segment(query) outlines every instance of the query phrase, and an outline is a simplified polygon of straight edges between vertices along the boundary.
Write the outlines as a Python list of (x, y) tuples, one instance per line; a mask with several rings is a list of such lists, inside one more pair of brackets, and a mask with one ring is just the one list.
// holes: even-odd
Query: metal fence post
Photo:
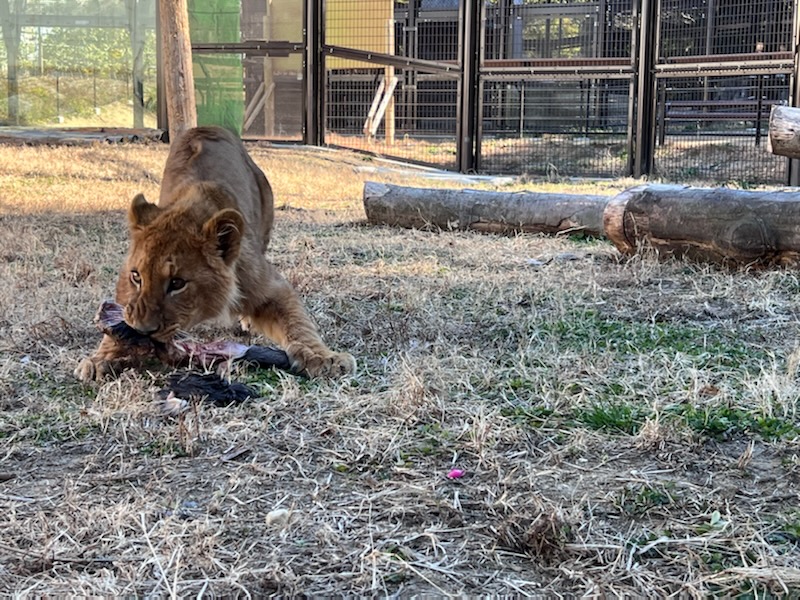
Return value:
[(461, 66), (457, 112), (456, 139), (457, 143), (457, 152), (456, 161), (460, 172), (470, 172), (476, 170), (476, 147), (478, 112), (479, 64), (479, 40), (481, 28), (480, 19), (482, 0), (464, 0), (460, 5), (460, 24), (459, 39)]
[[(790, 84), (791, 106), (800, 107), (800, 7), (796, 1), (794, 4), (792, 45), (794, 54), (794, 66)], [(787, 159), (787, 183), (792, 186), (800, 186), (800, 159)]]
[(324, 144), (324, 119), (325, 111), (324, 62), (322, 50), (322, 45), (324, 41), (324, 0), (306, 0), (304, 19), (304, 52), (303, 56), (304, 68), (304, 81), (303, 142), (307, 144), (320, 146)]
[(640, 8), (640, 21), (638, 31), (638, 54), (636, 94), (635, 129), (634, 137), (635, 151), (633, 170), (634, 177), (640, 177), (651, 173), (653, 168), (655, 142), (656, 80), (654, 71), (655, 63), (658, 53), (657, 45), (658, 31), (658, 12), (656, 5), (660, 0), (638, 0)]

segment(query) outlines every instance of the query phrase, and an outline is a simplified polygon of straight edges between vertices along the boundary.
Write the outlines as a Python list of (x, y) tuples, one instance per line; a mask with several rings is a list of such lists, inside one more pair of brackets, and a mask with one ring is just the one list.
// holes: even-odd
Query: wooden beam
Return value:
[(380, 80), (379, 85), (372, 102), (363, 127), (363, 134), (367, 137), (371, 137), (372, 125), (373, 121), (382, 98), (385, 86), (386, 79), (385, 77)]
[[(393, 96), (398, 80), (397, 76), (392, 76), (387, 85), (384, 91), (384, 95), (378, 107), (370, 126), (370, 135), (374, 137), (377, 133), (378, 128), (389, 105), (393, 105)], [(387, 143), (393, 144), (394, 140), (394, 131), (393, 124), (390, 126), (387, 119), (386, 128), (386, 138)], [(392, 138), (390, 142), (389, 138), (390, 130)]]

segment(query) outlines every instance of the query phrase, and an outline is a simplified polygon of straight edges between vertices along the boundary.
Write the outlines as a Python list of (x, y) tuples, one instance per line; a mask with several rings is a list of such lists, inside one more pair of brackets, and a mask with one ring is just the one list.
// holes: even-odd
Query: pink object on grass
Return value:
[(450, 479), (458, 479), (464, 476), (465, 475), (465, 471), (461, 469), (456, 468), (452, 468), (447, 474), (447, 478)]

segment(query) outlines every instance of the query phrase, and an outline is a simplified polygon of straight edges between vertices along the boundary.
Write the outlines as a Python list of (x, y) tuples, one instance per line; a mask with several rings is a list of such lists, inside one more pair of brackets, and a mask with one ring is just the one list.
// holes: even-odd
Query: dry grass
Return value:
[[(83, 387), (70, 376), (75, 364), (99, 340), (90, 320), (98, 302), (109, 294), (127, 243), (123, 209), (138, 190), (155, 198), (166, 147), (141, 145), (78, 148), (0, 148), (0, 554), (0, 588), (13, 595), (79, 596), (525, 594), (656, 597), (783, 593), (800, 590), (800, 447), (798, 423), (798, 274), (790, 271), (737, 272), (642, 255), (626, 261), (606, 242), (532, 236), (496, 237), (466, 233), (429, 233), (364, 226), (360, 197), (365, 178), (410, 184), (464, 186), (463, 182), (423, 179), (392, 166), (345, 153), (253, 147), (253, 154), (273, 181), (281, 208), (270, 257), (299, 288), (331, 344), (359, 356), (360, 374), (339, 382), (309, 381), (275, 373), (237, 372), (263, 396), (240, 407), (198, 406), (180, 421), (159, 416), (152, 397), (161, 373), (131, 373), (99, 387)], [(631, 182), (560, 184), (559, 190), (611, 193)], [(463, 478), (446, 478), (453, 466), (466, 471)]]
[[(658, 144), (655, 149), (653, 177), (705, 186), (718, 182), (731, 186), (752, 188), (763, 185), (778, 185), (786, 181), (786, 159), (770, 153), (765, 147), (766, 141), (756, 147), (753, 137), (726, 136), (722, 133), (711, 138), (688, 134), (668, 136), (665, 144)], [(570, 177), (592, 174), (607, 177), (618, 177), (627, 171), (627, 143), (624, 135), (587, 137), (576, 135), (543, 134), (535, 137), (484, 138), (481, 143), (481, 171), (491, 173), (516, 173), (558, 181)], [(392, 145), (379, 138), (368, 139), (360, 135), (348, 136), (328, 133), (325, 140), (332, 145), (368, 152), (380, 156), (391, 156), (452, 169), (456, 167), (456, 143), (454, 139), (427, 140), (400, 136)]]

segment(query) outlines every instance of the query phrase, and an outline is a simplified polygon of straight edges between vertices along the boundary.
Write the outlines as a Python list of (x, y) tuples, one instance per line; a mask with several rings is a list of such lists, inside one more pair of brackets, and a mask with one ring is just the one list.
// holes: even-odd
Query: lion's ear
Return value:
[(206, 238), (216, 249), (219, 255), (226, 264), (230, 265), (238, 258), (244, 229), (244, 220), (241, 214), (233, 209), (225, 209), (218, 212), (204, 224), (203, 231)]
[(140, 229), (148, 225), (156, 217), (160, 210), (156, 205), (148, 202), (145, 198), (143, 194), (139, 193), (134, 198), (129, 209), (128, 218), (131, 229)]

